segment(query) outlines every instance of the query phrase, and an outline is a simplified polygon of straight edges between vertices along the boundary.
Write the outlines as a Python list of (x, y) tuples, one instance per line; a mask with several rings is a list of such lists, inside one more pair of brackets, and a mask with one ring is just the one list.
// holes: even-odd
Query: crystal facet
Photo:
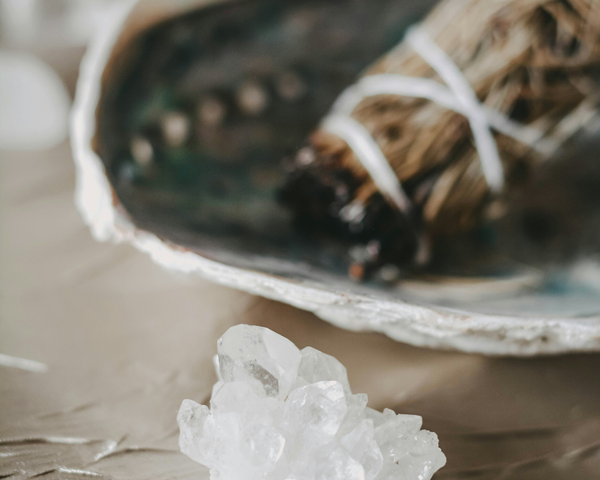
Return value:
[(340, 383), (346, 393), (350, 393), (350, 387), (348, 382), (346, 369), (338, 360), (311, 347), (305, 347), (301, 352), (301, 359), (297, 373), (298, 377), (294, 386), (300, 386), (315, 383), (321, 381), (327, 381), (334, 380)]
[(421, 429), (422, 417), (411, 415), (398, 415), (388, 408), (381, 413), (367, 407), (367, 395), (351, 393), (345, 368), (334, 358), (310, 347), (299, 351), (290, 341), (266, 328), (242, 325), (229, 329), (218, 342), (218, 372), (220, 380), (214, 386), (209, 408), (189, 400), (183, 400), (178, 416), (181, 451), (194, 460), (210, 468), (212, 480), (428, 480), (446, 461), (435, 434)]
[(301, 359), (301, 353), (292, 342), (268, 329), (256, 326), (239, 325), (229, 329), (218, 341), (218, 358), (221, 378), (226, 382), (241, 381), (248, 382), (258, 394), (282, 399), (286, 397), (296, 379), (298, 367)]

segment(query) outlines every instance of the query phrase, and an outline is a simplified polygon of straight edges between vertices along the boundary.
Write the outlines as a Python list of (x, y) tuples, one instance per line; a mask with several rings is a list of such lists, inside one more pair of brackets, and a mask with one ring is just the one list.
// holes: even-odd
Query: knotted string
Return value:
[(378, 145), (366, 128), (350, 116), (353, 110), (365, 98), (378, 95), (393, 95), (424, 98), (464, 115), (469, 121), (485, 178), (491, 190), (496, 193), (501, 192), (504, 186), (504, 170), (491, 128), (547, 155), (557, 147), (552, 142), (543, 138), (543, 132), (511, 120), (504, 115), (481, 104), (465, 77), (447, 54), (437, 46), (424, 30), (414, 26), (407, 33), (405, 40), (440, 76), (447, 85), (441, 84), (433, 80), (393, 74), (379, 74), (365, 77), (342, 93), (333, 106), (331, 112), (322, 122), (322, 128), (345, 140), (369, 174), (382, 194), (404, 212), (408, 212), (411, 204), (392, 168)]

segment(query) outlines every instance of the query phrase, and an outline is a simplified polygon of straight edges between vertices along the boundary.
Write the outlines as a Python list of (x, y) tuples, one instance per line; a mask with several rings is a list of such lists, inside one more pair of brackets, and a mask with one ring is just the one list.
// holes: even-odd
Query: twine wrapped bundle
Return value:
[[(464, 232), (485, 218), (500, 214), (503, 200), (514, 190), (526, 184), (537, 167), (551, 156), (561, 144), (595, 115), (598, 96), (597, 72), (600, 66), (600, 2), (593, 0), (550, 1), (546, 0), (445, 0), (400, 45), (370, 68), (359, 82), (342, 96), (332, 115), (347, 114), (350, 122), (363, 128), (391, 169), (369, 168), (351, 129), (347, 131), (329, 117), (310, 139), (310, 157), (303, 150), (292, 167), (293, 175), (310, 173), (318, 182), (328, 178), (331, 171), (349, 171), (356, 183), (351, 196), (337, 211), (337, 218), (348, 213), (348, 204), (363, 206), (369, 216), (369, 206), (379, 194), (406, 216), (419, 231), (434, 235)], [(477, 140), (477, 130), (489, 137), (486, 145)], [(396, 176), (397, 196), (389, 185), (391, 176)], [(466, 96), (471, 105), (461, 104), (461, 93)], [(452, 85), (452, 74), (459, 85)]]

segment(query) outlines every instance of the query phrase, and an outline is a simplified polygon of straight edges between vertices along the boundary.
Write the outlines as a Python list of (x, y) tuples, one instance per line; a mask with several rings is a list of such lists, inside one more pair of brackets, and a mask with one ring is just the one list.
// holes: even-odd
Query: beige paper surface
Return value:
[(264, 325), (292, 339), (300, 348), (309, 345), (335, 356), (347, 366), (352, 390), (369, 394), (370, 406), (423, 415), (425, 427), (437, 432), (449, 463), (434, 478), (445, 479), (595, 479), (600, 477), (600, 354), (536, 359), (495, 359), (463, 354), (424, 350), (399, 344), (380, 335), (348, 332), (335, 328), (304, 311), (163, 270), (128, 245), (96, 244), (78, 215), (72, 202), (74, 174), (69, 148), (65, 145), (48, 152), (34, 153), (0, 152), (0, 353), (42, 362), (49, 367), (45, 374), (0, 366), (0, 478), (89, 478), (90, 474), (125, 480), (208, 478), (207, 470), (178, 452), (176, 412), (184, 397), (206, 402), (215, 378), (211, 361), (218, 337), (232, 324), (245, 323)]

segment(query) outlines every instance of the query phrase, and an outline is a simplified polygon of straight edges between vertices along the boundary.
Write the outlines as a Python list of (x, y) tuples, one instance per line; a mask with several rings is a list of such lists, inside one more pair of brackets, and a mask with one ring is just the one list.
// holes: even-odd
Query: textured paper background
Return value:
[(0, 153), (1, 236), (0, 251), (0, 352), (47, 363), (47, 373), (34, 373), (0, 366), (0, 478), (73, 478), (97, 475), (115, 479), (208, 478), (206, 470), (178, 452), (175, 415), (182, 398), (206, 401), (215, 378), (211, 362), (218, 337), (231, 325), (242, 322), (267, 326), (288, 337), (300, 347), (311, 345), (339, 358), (347, 366), (353, 391), (368, 393), (373, 408), (393, 407), (396, 411), (423, 415), (426, 427), (437, 432), (449, 464), (435, 476), (441, 479), (596, 479), (600, 474), (600, 354), (534, 359), (494, 359), (457, 353), (427, 351), (399, 344), (380, 335), (345, 332), (291, 307), (162, 270), (129, 246), (94, 243), (72, 203), (74, 172), (68, 147), (64, 145), (44, 153)]

